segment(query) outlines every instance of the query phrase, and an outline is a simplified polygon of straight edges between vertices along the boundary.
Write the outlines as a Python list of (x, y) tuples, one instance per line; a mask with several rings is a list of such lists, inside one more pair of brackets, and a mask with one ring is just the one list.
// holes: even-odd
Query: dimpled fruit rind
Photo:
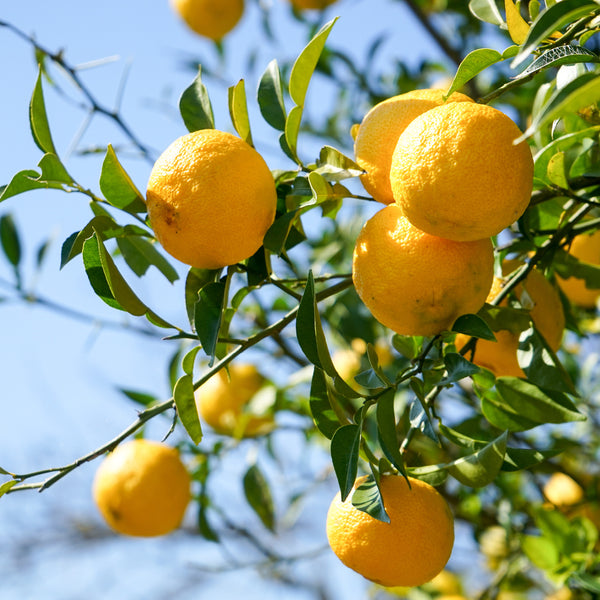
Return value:
[[(391, 475), (383, 475), (380, 481), (380, 490), (386, 512), (390, 519), (389, 523), (377, 520), (354, 506), (351, 499), (352, 493), (342, 503), (339, 492), (333, 500), (328, 511), (326, 526), (328, 541), (333, 551), (344, 564), (370, 580), (384, 586), (417, 586), (431, 580), (443, 569), (450, 557), (454, 541), (454, 519), (446, 500), (434, 487), (417, 479)], [(365, 478), (357, 480), (356, 486), (363, 482)]]
[(465, 102), (456, 102), (433, 108), (414, 119), (400, 135), (392, 158), (390, 180), (394, 198), (412, 224), (432, 235), (459, 241), (470, 241), (490, 237), (499, 233), (518, 219), (528, 206), (533, 185), (533, 157), (526, 141), (515, 144), (515, 140), (521, 136), (519, 128), (507, 115), (490, 106)]
[(451, 328), (456, 319), (463, 314), (477, 312), (484, 304), (493, 280), (493, 248), (490, 239), (467, 242), (457, 242), (429, 235), (410, 224), (397, 205), (393, 204), (382, 209), (367, 221), (357, 238), (353, 259), (353, 280), (357, 293), (365, 305), (379, 322), (402, 335), (432, 336)]
[(211, 129), (206, 129), (184, 135), (173, 142), (156, 161), (149, 178), (146, 200), (150, 223), (158, 240), (167, 252), (185, 264), (202, 269), (216, 269), (237, 263), (252, 256), (261, 246), (266, 232), (275, 219), (277, 196), (273, 177), (262, 156), (246, 142), (229, 133)]

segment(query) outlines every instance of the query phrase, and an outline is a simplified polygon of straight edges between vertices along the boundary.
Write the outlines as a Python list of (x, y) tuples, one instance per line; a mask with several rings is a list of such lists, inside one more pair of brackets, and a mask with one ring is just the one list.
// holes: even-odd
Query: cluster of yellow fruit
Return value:
[[(171, 4), (176, 13), (180, 16), (190, 29), (199, 35), (218, 42), (238, 24), (244, 12), (244, 0), (171, 0)], [(297, 10), (322, 10), (337, 0), (290, 0), (292, 6)]]
[[(353, 262), (353, 280), (358, 294), (376, 319), (399, 334), (431, 336), (451, 328), (456, 319), (463, 314), (477, 312), (485, 302), (492, 302), (502, 289), (503, 279), (493, 277), (494, 256), (490, 237), (498, 234), (520, 217), (528, 205), (533, 184), (533, 161), (531, 152), (526, 142), (514, 143), (522, 135), (516, 124), (505, 114), (491, 107), (475, 103), (467, 96), (455, 92), (444, 102), (442, 90), (426, 89), (398, 95), (372, 107), (357, 129), (355, 140), (356, 161), (365, 171), (361, 179), (366, 190), (378, 201), (388, 205), (368, 220), (357, 239)], [(559, 295), (554, 286), (535, 268), (514, 293), (528, 310), (536, 327), (555, 351), (560, 345), (565, 322)], [(517, 360), (518, 331), (500, 330), (496, 342), (479, 340), (472, 361), (500, 375), (524, 376)], [(505, 277), (519, 266), (515, 261), (507, 261), (503, 268)], [(460, 350), (469, 337), (458, 335), (456, 343)]]
[(432, 336), (450, 328), (460, 315), (479, 311), (486, 300), (493, 281), (493, 249), (490, 238), (514, 222), (527, 208), (533, 184), (533, 159), (527, 143), (514, 144), (521, 134), (516, 124), (502, 112), (486, 105), (477, 104), (463, 94), (455, 93), (444, 103), (442, 89), (418, 90), (390, 98), (371, 109), (358, 128), (355, 143), (356, 162), (366, 171), (360, 178), (374, 199), (388, 205), (367, 221), (356, 242), (353, 264), (353, 279), (359, 296), (378, 320), (399, 334)]

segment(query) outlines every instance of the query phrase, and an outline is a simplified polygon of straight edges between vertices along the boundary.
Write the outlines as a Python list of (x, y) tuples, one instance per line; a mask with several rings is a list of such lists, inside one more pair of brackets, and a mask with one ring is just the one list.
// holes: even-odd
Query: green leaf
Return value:
[(38, 75), (29, 106), (29, 118), (32, 135), (35, 142), (42, 152), (56, 154), (55, 148), (50, 131), (44, 98), (42, 83), (42, 70), (40, 66), (38, 71)]
[(196, 357), (200, 349), (200, 346), (195, 346), (185, 354), (182, 360), (181, 365), (183, 372), (193, 378), (194, 368)]
[(567, 393), (576, 396), (577, 392), (567, 372), (552, 349), (534, 327), (530, 328), (522, 333), (519, 339), (519, 345), (517, 353), (517, 357), (519, 364), (527, 376), (528, 381), (544, 389)]
[(331, 439), (341, 424), (336, 414), (331, 405), (328, 390), (326, 377), (323, 370), (315, 366), (314, 368), (310, 392), (310, 408), (313, 419), (318, 429), (326, 438)]
[(598, 4), (591, 2), (582, 2), (582, 0), (563, 0), (540, 13), (538, 17), (532, 25), (526, 40), (524, 41), (520, 52), (511, 63), (511, 67), (515, 68), (525, 61), (530, 54), (534, 51), (541, 42), (555, 32), (578, 19), (592, 14), (593, 11), (598, 11)]
[(566, 169), (565, 152), (558, 152), (552, 156), (548, 162), (547, 169), (547, 176), (549, 181), (554, 185), (560, 188), (568, 190), (570, 186), (568, 180)]
[(336, 18), (323, 26), (321, 30), (315, 35), (303, 50), (295, 61), (290, 74), (289, 85), (289, 89), (290, 97), (297, 106), (303, 107), (309, 84), (331, 30), (337, 19)]
[(197, 445), (201, 442), (203, 435), (194, 395), (194, 387), (192, 375), (184, 374), (179, 378), (174, 387), (173, 392), (173, 397), (176, 407), (178, 416), (192, 441)]
[(493, 481), (498, 474), (503, 463), (505, 454), (508, 434), (505, 432), (497, 438), (476, 452), (466, 457), (462, 457), (451, 463), (447, 467), (450, 474), (461, 483), (470, 487), (484, 487)]
[(600, 577), (584, 572), (578, 572), (573, 574), (572, 574), (569, 580), (586, 590), (590, 591), (594, 593), (600, 594)]
[(19, 234), (12, 215), (8, 214), (5, 214), (0, 217), (0, 243), (7, 258), (11, 265), (16, 269), (20, 263), (22, 255)]
[[(146, 308), (133, 293), (119, 274), (110, 256), (106, 250), (98, 234), (94, 233), (91, 237), (86, 240), (83, 245), (82, 254), (86, 273), (94, 291), (105, 303), (114, 308), (128, 312), (138, 317), (145, 313)], [(110, 278), (114, 273), (115, 281), (111, 283)]]
[(352, 495), (352, 504), (359, 510), (368, 514), (379, 521), (389, 523), (390, 519), (386, 512), (378, 485), (373, 476), (369, 475), (357, 486)]
[(301, 211), (298, 208), (287, 212), (277, 218), (267, 231), (263, 240), (264, 247), (269, 251), (278, 256), (282, 254), (286, 247), (286, 242), (291, 231), (294, 223)]
[(56, 155), (52, 154), (45, 154), (37, 165), (41, 168), (41, 174), (33, 170), (27, 170), (21, 171), (14, 175), (10, 182), (5, 186), (0, 188), (0, 202), (24, 192), (40, 189), (66, 189), (65, 184), (68, 185), (72, 183), (72, 179)]
[(421, 432), (435, 442), (440, 443), (434, 428), (428, 411), (419, 397), (418, 399), (413, 401), (410, 406), (409, 415), (410, 426), (415, 429)]
[(324, 26), (311, 40), (299, 55), (292, 67), (289, 80), (289, 90), (290, 96), (295, 105), (287, 115), (284, 129), (285, 143), (281, 146), (292, 159), (302, 165), (297, 155), (297, 143), (307, 90), (311, 79), (325, 45), (328, 36), (336, 20), (335, 19)]
[(600, 57), (595, 53), (581, 46), (567, 45), (563, 45), (546, 50), (516, 77), (521, 78), (529, 76), (551, 67), (555, 67), (580, 63), (596, 63), (600, 62)]
[(382, 394), (377, 401), (376, 410), (376, 416), (379, 439), (382, 450), (393, 466), (397, 468), (401, 473), (405, 473), (404, 461), (399, 449), (400, 445), (396, 428), (396, 420), (394, 407), (395, 391), (392, 387)]
[(506, 453), (505, 460), (501, 470), (508, 471), (528, 470), (535, 466), (544, 462), (563, 452), (562, 448), (555, 448), (547, 450), (542, 450), (519, 448), (512, 448), (508, 447)]
[(524, 431), (536, 427), (539, 423), (521, 416), (518, 412), (507, 404), (496, 390), (488, 390), (482, 391), (479, 387), (475, 387), (476, 391), (481, 398), (481, 410), (487, 421), (499, 429), (511, 431)]
[(506, 25), (497, 7), (495, 0), (470, 0), (469, 5), (469, 10), (475, 17), (482, 21), (501, 27), (505, 28)]
[(457, 382), (466, 377), (468, 377), (480, 371), (480, 368), (459, 354), (450, 352), (445, 355), (444, 360), (446, 371), (446, 375), (439, 383), (440, 385), (444, 385)]
[(258, 89), (257, 97), (260, 110), (263, 117), (272, 127), (280, 131), (284, 132), (287, 115), (284, 100), (283, 89), (279, 67), (277, 61), (273, 60), (269, 64), (261, 78)]
[(131, 289), (118, 270), (110, 255), (106, 250), (102, 241), (95, 231), (92, 236), (84, 242), (82, 254), (86, 273), (94, 291), (105, 303), (114, 308), (125, 311), (135, 316), (146, 315), (151, 322), (160, 327), (174, 327), (159, 317), (143, 304)]
[(112, 146), (109, 143), (103, 163), (99, 182), (100, 188), (107, 201), (113, 206), (131, 213), (141, 213), (146, 212), (146, 206), (143, 195), (139, 191), (128, 174), (120, 163)]
[(195, 308), (194, 317), (195, 329), (204, 351), (211, 359), (211, 365), (216, 351), (226, 299), (226, 284), (221, 281), (208, 283), (200, 290)]
[(154, 395), (129, 389), (121, 388), (119, 391), (132, 401), (137, 403), (143, 406), (147, 407), (157, 402), (158, 398)]
[(54, 187), (59, 185), (57, 184), (72, 184), (74, 181), (57, 155), (52, 153), (46, 153), (40, 160), (38, 164), (41, 170), (41, 174), (40, 181), (44, 181), (47, 185), (47, 187)]
[(203, 538), (210, 541), (219, 543), (220, 539), (218, 535), (209, 522), (207, 516), (208, 509), (207, 502), (204, 495), (201, 495), (198, 502), (198, 529)]
[(296, 334), (298, 342), (307, 359), (314, 365), (322, 369), (332, 377), (338, 376), (337, 372), (332, 362), (325, 337), (322, 327), (315, 294), (314, 278), (312, 272), (313, 271), (309, 271), (306, 287), (299, 306), (296, 321)]
[(235, 86), (231, 86), (228, 90), (229, 111), (233, 125), (240, 137), (247, 143), (253, 147), (253, 143), (248, 113), (245, 86), (244, 80), (242, 78)]
[(337, 149), (330, 146), (323, 146), (320, 151), (319, 158), (317, 162), (317, 168), (314, 172), (318, 173), (323, 176), (329, 181), (340, 181), (347, 178), (359, 177), (365, 171), (350, 158), (346, 156)]
[(525, 554), (534, 565), (544, 570), (549, 570), (553, 569), (558, 565), (560, 558), (560, 554), (557, 548), (547, 538), (538, 536), (528, 535), (521, 536), (521, 545)]
[(273, 500), (267, 480), (257, 465), (252, 465), (246, 472), (243, 479), (243, 484), (245, 496), (249, 504), (260, 519), (264, 526), (272, 532), (275, 528), (275, 512)]
[(480, 48), (472, 51), (462, 60), (460, 64), (449, 88), (443, 97), (445, 101), (453, 92), (459, 90), (469, 81), (481, 72), (490, 66), (504, 59), (502, 54), (496, 50), (484, 48)]
[(205, 129), (214, 129), (214, 117), (211, 103), (206, 86), (203, 83), (201, 77), (201, 67), (199, 67), (197, 75), (193, 82), (182, 94), (179, 103), (180, 112), (185, 125), (189, 132)]
[(401, 355), (411, 360), (417, 357), (420, 353), (422, 349), (423, 338), (419, 336), (406, 336), (398, 334), (394, 334), (392, 338), (392, 345)]
[(5, 482), (1, 485), (0, 486), (0, 497), (9, 492), (11, 488), (15, 486), (18, 482), (18, 480), (11, 480)]
[(532, 135), (541, 128), (555, 120), (574, 113), (586, 107), (597, 103), (600, 99), (600, 79), (596, 72), (586, 72), (553, 93), (543, 107), (535, 116), (531, 125), (515, 143)]
[(492, 341), (496, 341), (496, 338), (489, 326), (482, 318), (474, 314), (466, 314), (458, 318), (452, 327), (452, 332), (462, 333), (466, 335)]
[(566, 134), (554, 140), (548, 144), (537, 153), (534, 158), (535, 170), (534, 174), (536, 179), (538, 179), (545, 184), (549, 184), (548, 173), (548, 166), (552, 158), (556, 153), (566, 151), (574, 148), (576, 144), (588, 139), (595, 139), (600, 129), (600, 125), (575, 132)]
[(294, 106), (290, 111), (286, 119), (285, 132), (285, 139), (287, 147), (289, 150), (292, 159), (299, 164), (302, 164), (297, 155), (297, 141), (303, 112), (303, 108), (299, 106)]
[(138, 236), (125, 236), (116, 238), (117, 244), (123, 256), (127, 263), (138, 276), (143, 275), (147, 270), (149, 266), (154, 266), (163, 274), (170, 283), (173, 283), (179, 279), (179, 274), (169, 262), (157, 249), (156, 245), (144, 237)]
[(186, 278), (185, 287), (185, 301), (187, 316), (193, 329), (195, 326), (195, 316), (196, 304), (198, 300), (198, 295), (204, 286), (217, 280), (221, 271), (220, 269), (215, 270), (201, 269), (191, 267)]
[(134, 236), (145, 237), (149, 237), (150, 233), (146, 230), (134, 225), (128, 225), (124, 227), (117, 224), (111, 216), (102, 214), (94, 217), (89, 221), (81, 231), (73, 233), (63, 244), (61, 251), (61, 269), (71, 260), (82, 252), (84, 242), (88, 239), (95, 233), (103, 240), (119, 237), (130, 237)]
[(513, 410), (519, 416), (538, 424), (549, 423), (561, 423), (585, 420), (585, 416), (578, 412), (576, 408), (566, 395), (558, 392), (544, 391), (532, 383), (513, 377), (502, 376), (496, 379), (496, 388), (506, 406)]
[(340, 490), (341, 500), (344, 501), (351, 491), (357, 476), (358, 466), (358, 460), (361, 436), (361, 429), (358, 425), (350, 424), (338, 428), (331, 441), (331, 456), (334, 469), (338, 482)]
[(571, 524), (568, 518), (562, 512), (554, 510), (548, 510), (542, 506), (537, 509), (534, 515), (535, 523), (540, 530), (543, 537), (554, 544), (559, 552), (564, 549), (566, 539), (568, 538), (571, 528)]

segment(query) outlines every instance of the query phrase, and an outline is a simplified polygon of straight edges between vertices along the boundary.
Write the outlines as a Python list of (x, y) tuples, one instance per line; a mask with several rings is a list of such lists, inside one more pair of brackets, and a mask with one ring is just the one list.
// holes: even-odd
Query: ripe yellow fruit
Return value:
[(227, 33), (233, 29), (242, 17), (244, 10), (244, 0), (171, 0), (171, 4), (174, 9), (194, 32), (215, 41), (221, 40)]
[(432, 108), (414, 119), (401, 134), (393, 154), (390, 173), (391, 188), (395, 200), (413, 225), (432, 235), (459, 241), (468, 241), (486, 238), (497, 234), (518, 219), (528, 206), (533, 185), (533, 161), (530, 149), (526, 142), (514, 143), (521, 133), (518, 127), (507, 115), (489, 106), (468, 102), (454, 102)]
[(581, 503), (585, 497), (585, 493), (582, 487), (576, 481), (566, 474), (561, 472), (555, 472), (548, 480), (543, 488), (543, 492), (546, 499), (554, 505), (560, 508), (569, 507)]
[(298, 10), (323, 10), (328, 6), (336, 2), (338, 0), (290, 0), (294, 8)]
[(507, 537), (507, 533), (503, 526), (493, 525), (483, 531), (479, 538), (479, 547), (481, 552), (486, 558), (487, 565), (492, 571), (496, 571), (499, 567), (502, 561), (509, 556), (509, 543)]
[(357, 239), (353, 260), (353, 281), (358, 295), (377, 320), (399, 334), (432, 336), (450, 328), (458, 317), (466, 313), (475, 313), (483, 306), (493, 279), (493, 249), (490, 239), (467, 242), (457, 242), (432, 236), (411, 225), (397, 205), (391, 204), (378, 212), (366, 222)]
[[(584, 280), (573, 277), (567, 279), (557, 278), (557, 283), (568, 298), (573, 303), (584, 308), (594, 308), (600, 295), (600, 289), (591, 289), (587, 287)], [(569, 253), (580, 261), (592, 265), (596, 266), (600, 265), (600, 230), (589, 234), (582, 234), (574, 238), (570, 248)]]
[(222, 434), (240, 438), (261, 435), (273, 429), (275, 420), (270, 416), (258, 416), (246, 411), (247, 405), (265, 384), (265, 379), (253, 364), (233, 364), (229, 366), (229, 374), (223, 369), (195, 391), (195, 398), (198, 411), (202, 419), (216, 431)]
[(100, 512), (110, 527), (120, 534), (145, 537), (165, 535), (180, 526), (190, 499), (190, 477), (176, 449), (157, 442), (141, 439), (135, 439), (121, 444), (104, 459), (96, 472), (93, 484), (93, 497)]
[[(538, 331), (553, 350), (557, 351), (561, 345), (565, 324), (565, 316), (557, 290), (538, 269), (533, 269), (522, 283), (517, 286), (514, 293), (522, 301), (524, 308), (529, 308), (531, 317)], [(524, 378), (525, 374), (519, 365), (517, 355), (520, 335), (508, 330), (502, 330), (495, 332), (496, 341), (478, 340), (474, 354), (467, 352), (467, 357), (475, 364), (488, 369), (498, 376), (511, 376)], [(503, 286), (503, 280), (495, 277), (487, 301), (492, 301), (500, 292)], [(505, 275), (515, 270), (519, 263), (515, 261), (505, 261), (503, 268)], [(467, 343), (469, 337), (460, 333), (454, 342), (459, 350)], [(507, 306), (507, 300), (503, 299), (501, 306)]]
[(440, 597), (446, 598), (453, 597), (462, 597), (462, 585), (458, 576), (449, 570), (443, 569), (440, 573), (433, 578), (426, 586), (427, 591), (435, 592), (441, 595)]
[(150, 174), (147, 191), (147, 207), (151, 225), (158, 240), (167, 252), (185, 264), (204, 269), (215, 269), (234, 264), (252, 256), (261, 246), (266, 232), (274, 220), (277, 198), (273, 177), (262, 156), (246, 142), (229, 133), (211, 129), (206, 129), (184, 135), (173, 142), (157, 160)]
[[(410, 488), (405, 477), (388, 475), (381, 478), (380, 487), (384, 505), (390, 520), (389, 524), (379, 521), (352, 505), (351, 495), (342, 503), (339, 492), (332, 501), (327, 516), (326, 530), (329, 543), (333, 551), (344, 564), (370, 580), (384, 586), (417, 586), (431, 580), (443, 569), (450, 557), (454, 541), (454, 520), (447, 502), (431, 485), (410, 477)], [(363, 480), (359, 478), (357, 485)]]
[(545, 600), (571, 600), (573, 597), (573, 592), (566, 586), (559, 589), (553, 593), (545, 597)]
[[(367, 113), (357, 130), (354, 146), (356, 162), (365, 172), (360, 178), (366, 191), (377, 201), (387, 204), (394, 202), (390, 181), (390, 171), (393, 153), (400, 135), (415, 118), (430, 109), (443, 104), (444, 89), (423, 89), (409, 92), (395, 96), (377, 104)], [(473, 102), (468, 96), (455, 92), (446, 102)]]

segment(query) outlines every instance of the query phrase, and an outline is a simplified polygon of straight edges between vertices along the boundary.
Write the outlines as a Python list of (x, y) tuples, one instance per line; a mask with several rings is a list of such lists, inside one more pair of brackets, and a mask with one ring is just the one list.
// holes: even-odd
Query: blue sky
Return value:
[[(115, 391), (118, 386), (143, 389), (167, 398), (169, 394), (165, 365), (172, 350), (163, 342), (74, 320), (38, 306), (9, 302), (0, 303), (0, 323), (3, 351), (0, 366), (0, 400), (4, 425), (0, 443), (0, 466), (18, 473), (68, 462), (99, 446), (135, 419), (135, 407)], [(225, 597), (267, 598), (289, 594), (289, 590), (267, 585), (248, 569), (242, 577), (206, 577), (189, 567), (193, 560), (212, 561), (214, 549), (203, 550), (181, 538), (141, 541), (109, 538), (87, 546), (84, 554), (68, 543), (69, 531), (90, 523), (101, 526), (88, 490), (95, 465), (86, 465), (45, 493), (13, 494), (0, 500), (0, 546), (6, 566), (0, 569), (0, 600), (18, 597), (24, 599), (115, 598), (171, 598), (174, 580), (200, 580), (205, 591)], [(125, 72), (127, 76), (120, 111), (132, 130), (158, 153), (185, 131), (176, 109), (178, 96), (194, 77), (192, 72), (181, 67), (180, 56), (194, 56), (214, 68), (219, 60), (212, 44), (189, 31), (172, 11), (166, 0), (154, 2), (106, 0), (102, 2), (20, 0), (3, 3), (0, 18), (30, 35), (51, 52), (62, 49), (69, 65), (80, 65), (107, 58), (106, 64), (80, 71), (84, 81), (99, 101), (112, 108)], [(65, 238), (88, 222), (90, 215), (84, 196), (38, 191), (12, 198), (0, 206), (0, 214), (12, 213), (23, 237), (27, 284), (41, 295), (70, 308), (116, 323), (122, 319), (93, 295), (80, 264), (76, 261), (59, 271), (60, 246)], [(286, 59), (296, 57), (306, 42), (303, 30), (293, 18), (285, 0), (263, 1), (271, 7), (275, 42), (263, 41), (257, 2), (249, 1), (243, 20), (224, 42), (228, 62), (222, 73), (226, 86), (207, 79), (219, 129), (230, 129), (226, 106), (226, 87), (245, 77), (249, 51), (258, 46), (256, 74), (246, 80), (250, 105), (259, 75), (273, 58)], [(0, 26), (0, 79), (3, 83), (0, 123), (0, 184), (7, 183), (17, 171), (34, 168), (41, 156), (30, 136), (27, 109), (37, 70), (30, 45)], [(340, 16), (329, 41), (358, 59), (378, 31), (389, 33), (381, 58), (400, 56), (414, 65), (424, 55), (437, 57), (437, 51), (400, 2), (389, 0), (341, 0), (329, 8), (327, 17)], [(57, 148), (75, 178), (96, 190), (100, 169), (100, 159), (68, 154), (86, 113), (80, 107), (47, 89), (48, 115)], [(259, 120), (255, 107), (250, 109), (255, 143), (273, 169), (291, 166), (277, 149), (273, 130)], [(80, 147), (119, 145), (124, 138), (110, 121), (97, 116), (81, 138)], [(181, 288), (152, 287), (159, 280), (150, 275), (137, 285), (146, 298), (180, 315)], [(359, 598), (364, 591), (364, 581), (345, 570), (335, 581), (340, 597)], [(151, 164), (128, 156), (122, 159), (137, 185), (143, 192)], [(43, 271), (33, 279), (36, 247), (48, 239), (53, 241)], [(326, 93), (317, 79), (310, 92), (308, 110), (317, 113)], [(56, 71), (52, 71), (71, 99), (81, 97)], [(10, 270), (0, 259), (0, 281), (10, 279)], [(168, 427), (163, 420), (151, 431), (159, 438)], [(200, 597), (192, 589), (178, 593), (181, 600)], [(22, 543), (27, 546), (24, 563), (14, 551)], [(328, 562), (333, 573), (342, 573), (335, 561)]]

